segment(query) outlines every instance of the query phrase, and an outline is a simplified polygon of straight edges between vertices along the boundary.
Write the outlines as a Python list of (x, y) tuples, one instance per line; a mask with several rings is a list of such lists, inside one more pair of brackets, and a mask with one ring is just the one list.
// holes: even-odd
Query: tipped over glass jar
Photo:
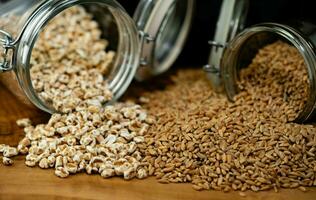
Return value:
[(305, 122), (313, 118), (316, 112), (316, 97), (315, 93), (316, 89), (316, 53), (315, 48), (316, 42), (315, 38), (316, 34), (316, 26), (312, 24), (303, 22), (300, 22), (292, 25), (288, 25), (275, 23), (267, 23), (256, 25), (247, 29), (242, 32), (228, 44), (223, 55), (221, 75), (223, 82), (223, 86), (229, 98), (232, 99), (238, 92), (238, 88), (236, 84), (238, 80), (238, 74), (240, 69), (250, 63), (255, 54), (261, 48), (266, 45), (279, 40), (286, 42), (296, 48), (304, 59), (306, 70), (308, 77), (308, 90), (306, 103), (299, 113), (295, 120), (297, 122)]
[[(214, 40), (210, 42), (212, 46), (209, 62), (205, 69), (213, 87), (217, 91), (226, 93), (227, 97), (233, 101), (235, 96), (239, 93), (240, 89), (239, 84), (241, 71), (251, 63), (258, 52), (264, 47), (277, 41), (285, 42), (296, 49), (304, 60), (308, 81), (308, 85), (306, 101), (297, 114), (294, 121), (300, 123), (306, 122), (312, 120), (316, 113), (316, 97), (315, 93), (316, 89), (316, 25), (305, 22), (294, 22), (290, 24), (272, 23), (265, 23), (254, 25), (245, 29), (243, 28), (247, 13), (247, 5), (246, 1), (236, 1), (229, 11), (224, 11), (223, 4), (218, 26), (223, 26), (222, 29), (217, 29)], [(225, 13), (232, 18), (224, 17)], [(224, 34), (219, 30), (227, 30)], [(219, 22), (221, 21), (227, 21), (226, 24)]]
[[(194, 7), (194, 0), (171, 0), (161, 1), (141, 0), (135, 12), (134, 19), (128, 15), (122, 6), (114, 0), (31, 0), (27, 1), (21, 0), (12, 0), (5, 3), (0, 3), (0, 49), (2, 53), (0, 57), (0, 81), (14, 94), (26, 104), (35, 106), (49, 113), (69, 111), (57, 108), (63, 107), (64, 101), (55, 106), (50, 97), (42, 91), (53, 85), (51, 89), (53, 95), (58, 93), (57, 89), (63, 89), (61, 98), (74, 94), (88, 100), (94, 104), (106, 103), (117, 100), (125, 91), (135, 76), (140, 81), (164, 72), (171, 66), (179, 54), (184, 44), (189, 31)], [(74, 76), (84, 76), (86, 81), (92, 81), (94, 87), (108, 87), (111, 94), (106, 93), (101, 95), (95, 90), (86, 95), (82, 94), (82, 90), (89, 90), (92, 86), (78, 79), (72, 83), (73, 87), (65, 89), (64, 83)], [(79, 101), (74, 101), (72, 106), (80, 105)], [(43, 80), (49, 75), (50, 80)], [(79, 32), (76, 32), (75, 28), (80, 28)], [(60, 65), (66, 65), (62, 69)], [(89, 73), (83, 72), (88, 69)], [(102, 78), (99, 73), (101, 69)], [(96, 72), (94, 68), (100, 70)]]

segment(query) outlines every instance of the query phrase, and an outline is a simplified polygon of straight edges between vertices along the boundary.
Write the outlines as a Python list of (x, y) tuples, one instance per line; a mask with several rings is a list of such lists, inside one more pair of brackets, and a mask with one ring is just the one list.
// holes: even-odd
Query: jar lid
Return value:
[(230, 42), (238, 33), (240, 31), (244, 28), (245, 24), (246, 17), (248, 12), (249, 0), (223, 0), (221, 8), (219, 17), (217, 23), (214, 39), (213, 41), (209, 41), (209, 44), (212, 46), (209, 58), (209, 64), (203, 68), (208, 72), (207, 74), (212, 83), (213, 89), (217, 90), (221, 90), (221, 85), (220, 68), (222, 56), (226, 46), (228, 42)]
[(141, 0), (134, 14), (134, 19), (139, 30), (142, 41), (142, 45), (140, 62), (140, 66), (137, 72), (136, 77), (137, 80), (143, 80), (162, 73), (169, 69), (177, 58), (183, 47), (190, 29), (193, 16), (194, 6), (194, 0), (158, 0), (154, 1), (150, 0)]

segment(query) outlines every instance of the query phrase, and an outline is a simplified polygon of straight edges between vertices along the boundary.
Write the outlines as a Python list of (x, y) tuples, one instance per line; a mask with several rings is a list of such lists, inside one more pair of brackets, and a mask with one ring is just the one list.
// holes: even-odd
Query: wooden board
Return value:
[[(139, 180), (125, 181), (119, 178), (104, 179), (97, 175), (78, 174), (65, 179), (56, 178), (52, 169), (44, 170), (37, 168), (31, 168), (24, 166), (24, 157), (19, 157), (15, 159), (15, 164), (10, 167), (4, 166), (0, 163), (0, 199), (82, 199), (109, 199), (114, 200), (118, 199), (135, 200), (162, 200), (166, 199), (171, 200), (200, 200), (249, 199), (264, 200), (268, 199), (277, 200), (316, 200), (316, 188), (309, 188), (307, 192), (302, 192), (298, 190), (282, 190), (277, 193), (270, 191), (256, 193), (254, 192), (246, 192), (246, 197), (242, 197), (236, 192), (225, 193), (216, 191), (206, 191), (198, 192), (193, 190), (190, 184), (160, 184), (156, 182), (155, 178), (150, 178), (143, 180)], [(15, 100), (15, 97), (7, 91), (4, 87), (0, 85), (0, 144), (3, 143), (14, 145), (23, 137), (23, 131), (16, 126), (15, 121), (22, 117), (30, 117), (34, 122), (38, 123), (47, 121), (49, 115), (32, 108), (27, 107)]]

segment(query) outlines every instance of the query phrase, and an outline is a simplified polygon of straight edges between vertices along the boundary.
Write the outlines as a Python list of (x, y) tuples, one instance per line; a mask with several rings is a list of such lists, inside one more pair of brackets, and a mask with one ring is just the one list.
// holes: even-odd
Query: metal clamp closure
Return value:
[(9, 59), (9, 56), (13, 54), (10, 54), (10, 50), (14, 49), (14, 47), (12, 43), (12, 37), (8, 32), (1, 30), (0, 31), (0, 49), (3, 49), (0, 56), (0, 73), (12, 70), (12, 66)]
[[(220, 49), (225, 49), (227, 45), (226, 43), (224, 44), (216, 41), (210, 40), (209, 42), (208, 40), (208, 44), (211, 46), (211, 50), (213, 53), (218, 51)], [(220, 72), (220, 68), (219, 66), (211, 65), (208, 64), (203, 67), (203, 70), (207, 72), (208, 73), (210, 73), (215, 74), (219, 76)], [(215, 56), (214, 54), (213, 56)], [(219, 57), (218, 59), (220, 59)]]
[(221, 70), (220, 66), (222, 57), (222, 54), (224, 50), (227, 46), (227, 43), (223, 43), (216, 41), (209, 41), (208, 43), (211, 47), (211, 54), (209, 64), (204, 66), (203, 69), (207, 74), (207, 75), (211, 82), (212, 86), (215, 91), (220, 92), (223, 90), (222, 85), (221, 74)]
[(139, 35), (141, 42), (141, 52), (142, 52), (140, 60), (140, 65), (143, 66), (148, 66), (152, 61), (152, 56), (153, 56), (151, 51), (148, 50), (155, 45), (156, 38), (155, 38), (149, 34), (141, 30), (139, 30)]
[(227, 44), (223, 44), (219, 42), (211, 40), (207, 42), (209, 43), (208, 44), (211, 46), (216, 48), (216, 49), (220, 48), (224, 48), (228, 45)]

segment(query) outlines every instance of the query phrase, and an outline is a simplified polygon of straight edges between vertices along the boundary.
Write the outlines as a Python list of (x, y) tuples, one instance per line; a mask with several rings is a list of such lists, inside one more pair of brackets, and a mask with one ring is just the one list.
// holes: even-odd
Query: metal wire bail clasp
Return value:
[(209, 41), (208, 43), (211, 47), (211, 52), (209, 60), (209, 64), (204, 66), (203, 68), (206, 73), (207, 71), (207, 75), (209, 79), (210, 80), (214, 90), (218, 92), (220, 92), (224, 89), (222, 88), (221, 71), (220, 73), (221, 68), (220, 68), (222, 56), (223, 52), (227, 45), (226, 43), (223, 43), (215, 41)]
[(152, 60), (153, 54), (152, 56), (152, 51), (150, 51), (153, 47), (155, 42), (155, 38), (149, 34), (141, 30), (139, 30), (139, 35), (141, 42), (141, 52), (142, 54), (140, 60), (140, 66), (147, 66), (152, 64)]
[(2, 51), (0, 57), (0, 73), (12, 70), (12, 66), (10, 62), (9, 57), (13, 54), (10, 54), (10, 50), (14, 49), (14, 47), (12, 44), (12, 36), (7, 32), (3, 30), (0, 30), (0, 50)]
[[(203, 68), (206, 72), (211, 73), (218, 75), (219, 75), (220, 72), (219, 65), (221, 57), (215, 57), (215, 55), (213, 54), (217, 53), (219, 48), (224, 49), (226, 46), (226, 44), (218, 43), (220, 42), (210, 40), (208, 43), (212, 48), (211, 47), (212, 53), (213, 58), (209, 58), (214, 62), (211, 62), (207, 65), (206, 64)], [(217, 63), (218, 61), (217, 65), (214, 65), (215, 61), (214, 60), (216, 59)]]

